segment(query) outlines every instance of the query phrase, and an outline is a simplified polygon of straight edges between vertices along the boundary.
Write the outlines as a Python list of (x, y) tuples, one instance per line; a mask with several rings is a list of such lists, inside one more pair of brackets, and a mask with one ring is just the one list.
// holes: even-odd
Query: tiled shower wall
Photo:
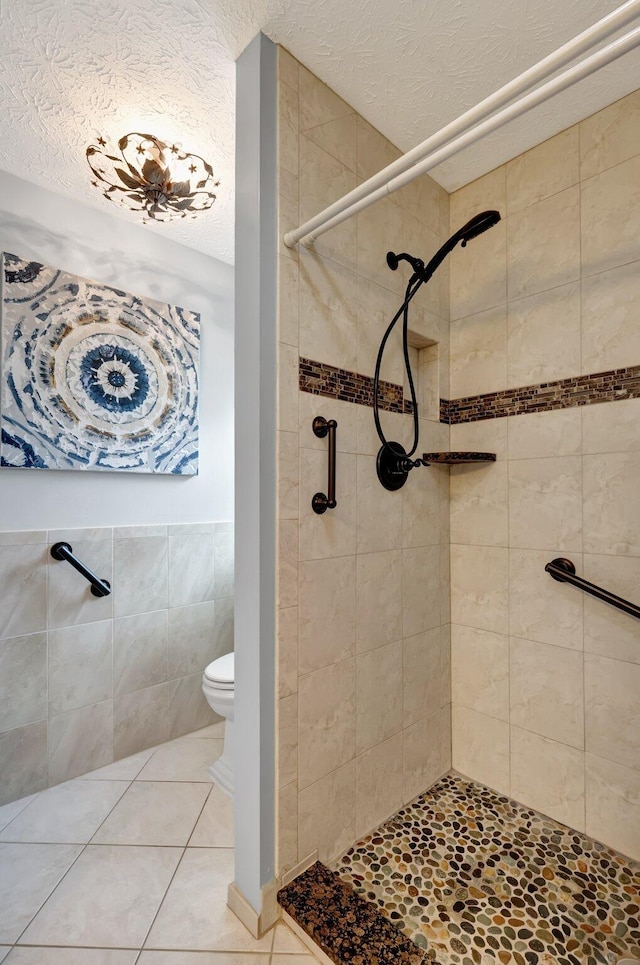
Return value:
[[(201, 691), (202, 672), (209, 661), (233, 649), (233, 523), (194, 524), (0, 533), (0, 805), (205, 725), (215, 719)], [(53, 560), (49, 553), (53, 542), (67, 540), (76, 555), (101, 577), (112, 582), (112, 594), (105, 598), (92, 597), (87, 582), (66, 562)]]
[[(387, 493), (378, 482), (374, 462), (379, 446), (371, 407), (298, 390), (299, 357), (343, 369), (372, 377), (378, 344), (389, 320), (400, 305), (408, 274), (388, 270), (385, 259), (388, 249), (429, 256), (448, 235), (448, 194), (427, 176), (319, 239), (314, 250), (279, 248), (278, 563), (278, 871), (285, 871), (317, 850), (322, 860), (330, 859), (423, 790), (450, 767), (448, 472), (440, 467), (416, 470), (402, 493)], [(400, 153), (349, 106), (283, 50), (279, 48), (279, 237), (394, 159)], [(448, 274), (445, 266), (413, 302), (411, 320), (416, 360), (448, 394)], [(337, 419), (337, 508), (319, 516), (310, 509), (312, 496), (327, 486), (327, 441), (315, 438), (311, 426), (315, 415)], [(421, 424), (419, 452), (448, 449), (450, 427), (440, 424), (434, 404)], [(399, 330), (395, 333), (382, 376), (402, 388), (403, 376)], [(410, 444), (411, 418), (385, 411), (382, 420), (390, 438)]]
[[(635, 857), (640, 857), (640, 625), (632, 618), (548, 577), (544, 564), (557, 556), (573, 559), (578, 573), (624, 597), (640, 603), (640, 399), (633, 399), (563, 409), (451, 426), (451, 448), (495, 450), (497, 465), (451, 470), (453, 766), (459, 770)], [(479, 209), (498, 208), (504, 221), (451, 258), (451, 399), (640, 365), (640, 92), (636, 92), (451, 195), (451, 228), (456, 228)]]

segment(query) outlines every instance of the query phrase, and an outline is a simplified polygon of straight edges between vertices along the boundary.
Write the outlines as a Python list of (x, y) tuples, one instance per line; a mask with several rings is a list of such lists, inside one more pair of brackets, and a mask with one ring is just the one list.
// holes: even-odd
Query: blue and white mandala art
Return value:
[(2, 369), (0, 466), (45, 469), (121, 470), (148, 473), (198, 474), (198, 371), (200, 320), (197, 313), (136, 296), (6, 253), (2, 254)]

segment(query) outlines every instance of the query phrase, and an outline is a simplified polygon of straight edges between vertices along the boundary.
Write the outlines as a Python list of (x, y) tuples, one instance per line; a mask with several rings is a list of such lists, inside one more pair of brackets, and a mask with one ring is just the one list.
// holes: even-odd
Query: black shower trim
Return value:
[[(625, 399), (640, 398), (640, 365), (624, 368), (450, 400), (440, 399), (440, 422), (451, 425), (530, 413), (555, 410)], [(299, 391), (373, 407), (373, 377), (342, 369), (321, 362), (299, 357)], [(411, 401), (404, 398), (403, 387), (398, 384), (380, 381), (380, 408), (391, 412), (411, 414), (413, 410)]]

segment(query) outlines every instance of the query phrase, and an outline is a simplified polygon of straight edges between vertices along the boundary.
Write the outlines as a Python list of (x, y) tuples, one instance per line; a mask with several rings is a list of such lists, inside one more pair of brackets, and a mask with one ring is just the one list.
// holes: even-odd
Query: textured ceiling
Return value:
[[(83, 151), (99, 132), (112, 140), (131, 130), (148, 130), (210, 160), (221, 183), (214, 209), (194, 219), (148, 227), (230, 263), (233, 252), (234, 60), (259, 29), (284, 45), (400, 147), (406, 150), (619, 4), (617, 0), (560, 0), (552, 5), (533, 0), (301, 0), (4, 0), (0, 0), (0, 168), (56, 191), (103, 208), (107, 203), (91, 185)], [(639, 86), (640, 53), (635, 52), (438, 168), (433, 175), (451, 191)]]

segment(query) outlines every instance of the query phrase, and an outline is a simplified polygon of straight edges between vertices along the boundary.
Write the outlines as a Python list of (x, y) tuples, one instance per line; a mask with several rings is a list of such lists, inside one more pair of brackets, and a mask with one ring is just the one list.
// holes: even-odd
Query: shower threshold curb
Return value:
[(282, 909), (315, 945), (336, 965), (345, 965), (356, 962), (360, 965), (420, 965), (430, 960), (427, 950), (420, 948), (382, 915), (376, 905), (362, 898), (339, 875), (317, 861), (292, 882), (278, 892), (278, 902)]

